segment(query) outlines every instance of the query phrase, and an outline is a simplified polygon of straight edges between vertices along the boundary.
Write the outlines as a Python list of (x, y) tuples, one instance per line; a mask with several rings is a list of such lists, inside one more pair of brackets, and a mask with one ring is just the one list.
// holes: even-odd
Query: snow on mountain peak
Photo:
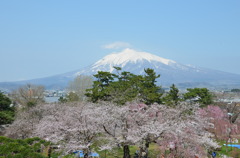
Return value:
[(157, 61), (162, 63), (166, 65), (169, 65), (169, 63), (176, 63), (175, 61), (163, 58), (160, 57), (146, 52), (141, 52), (131, 49), (127, 48), (122, 51), (123, 52), (113, 53), (111, 54), (106, 56), (100, 60), (95, 63), (93, 67), (96, 67), (100, 65), (105, 65), (109, 64), (113, 66), (124, 66), (126, 63), (131, 62), (137, 63), (135, 62), (139, 61), (146, 60), (150, 62), (153, 61)]

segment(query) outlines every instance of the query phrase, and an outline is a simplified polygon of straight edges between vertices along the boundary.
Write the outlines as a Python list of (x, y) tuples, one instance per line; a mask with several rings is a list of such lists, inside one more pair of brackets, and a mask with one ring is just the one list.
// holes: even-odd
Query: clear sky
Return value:
[(188, 64), (240, 74), (240, 0), (126, 0), (17, 0), (0, 0), (0, 81), (12, 81), (45, 77), (63, 73), (83, 68), (95, 62), (105, 56), (115, 51), (117, 46), (125, 47), (129, 47), (154, 54), (164, 58), (171, 59), (183, 64)]

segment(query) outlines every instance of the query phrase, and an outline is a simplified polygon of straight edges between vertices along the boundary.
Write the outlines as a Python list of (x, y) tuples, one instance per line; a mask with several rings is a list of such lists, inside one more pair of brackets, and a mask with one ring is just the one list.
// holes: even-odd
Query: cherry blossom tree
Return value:
[[(99, 123), (101, 115), (95, 105), (91, 103), (82, 104), (80, 103), (73, 104), (46, 104), (37, 106), (26, 112), (21, 113), (19, 117), (10, 127), (7, 134), (10, 136), (15, 134), (15, 137), (31, 137), (36, 136), (50, 141), (61, 145), (61, 149), (66, 153), (81, 149), (85, 151), (85, 157), (88, 157), (89, 153), (91, 149), (91, 146), (101, 132), (101, 128), (99, 128), (100, 123)], [(38, 117), (38, 115), (32, 115), (41, 112), (42, 117)]]
[(16, 119), (7, 131), (7, 135), (18, 138), (35, 137), (39, 137), (57, 144), (61, 145), (60, 149), (66, 154), (80, 149), (84, 151), (86, 158), (88, 157), (94, 143), (100, 141), (99, 148), (103, 150), (115, 147), (122, 147), (124, 152), (123, 158), (130, 158), (130, 153), (129, 146), (136, 145), (140, 147), (140, 158), (143, 151), (147, 157), (149, 144), (153, 142), (158, 144), (165, 150), (169, 150), (170, 145), (171, 153), (174, 157), (186, 157), (187, 154), (192, 156), (195, 154), (202, 155), (206, 154), (206, 150), (218, 146), (211, 137), (210, 133), (206, 130), (210, 125), (205, 118), (198, 114), (198, 105), (191, 105), (184, 103), (180, 103), (174, 108), (158, 104), (146, 105), (141, 103), (131, 102), (124, 106), (117, 106), (109, 102), (90, 103), (88, 102), (81, 102), (81, 103), (47, 104), (38, 105), (34, 107), (26, 109), (18, 114)]
[(202, 116), (205, 117), (209, 117), (211, 118), (211, 122), (215, 125), (213, 127), (209, 129), (214, 134), (217, 139), (224, 139), (225, 141), (227, 134), (227, 129), (230, 128), (230, 123), (228, 119), (227, 111), (223, 110), (219, 107), (218, 106), (214, 106), (210, 105), (212, 106), (207, 106), (207, 107), (202, 109), (199, 111)]
[[(198, 113), (198, 105), (193, 105), (191, 106), (185, 103), (182, 103), (175, 108), (168, 107), (164, 105), (154, 104), (150, 106), (135, 103), (122, 107), (107, 107), (104, 114), (105, 118), (103, 126), (106, 133), (109, 137), (112, 146), (114, 144), (123, 147), (124, 154), (124, 158), (130, 158), (129, 149), (129, 145), (138, 145), (140, 148), (140, 158), (141, 156), (141, 152), (148, 153), (148, 147), (151, 142), (158, 142), (160, 146), (169, 147), (165, 144), (174, 144), (174, 157), (183, 157), (187, 155), (193, 156), (197, 154), (202, 156), (207, 154), (205, 150), (218, 147), (217, 143), (213, 141), (211, 133), (205, 130), (208, 126), (212, 125)], [(190, 152), (186, 152), (186, 147)], [(167, 151), (167, 148), (163, 149)]]
[(122, 106), (122, 107), (111, 105), (113, 106), (108, 106), (102, 107), (103, 109), (103, 116), (105, 116), (103, 119), (102, 126), (107, 136), (108, 140), (109, 143), (105, 144), (102, 148), (110, 147), (111, 148), (115, 146), (122, 147), (123, 147), (124, 154), (123, 156), (124, 158), (128, 158), (130, 157), (130, 153), (129, 146), (135, 144), (140, 141), (141, 138), (140, 138), (138, 133), (134, 127), (134, 119), (132, 119), (137, 117), (135, 116), (140, 114), (138, 113), (131, 112), (128, 106)]
[(174, 108), (164, 107), (164, 105), (160, 105), (163, 109), (162, 114), (164, 119), (169, 120), (167, 124), (168, 130), (164, 131), (161, 135), (156, 141), (160, 146), (160, 148), (163, 152), (167, 150), (170, 151), (169, 157), (175, 157), (179, 158), (184, 157), (192, 157), (196, 156), (203, 157), (207, 155), (207, 151), (218, 147), (218, 144), (214, 141), (212, 134), (206, 130), (206, 129), (214, 124), (209, 123), (209, 118), (201, 116), (199, 112), (199, 104), (190, 104), (185, 102), (181, 102)]
[(43, 113), (46, 109), (45, 108), (47, 107), (37, 105), (36, 107), (19, 109), (18, 110), (16, 114), (14, 122), (7, 128), (5, 132), (6, 132), (5, 135), (12, 138), (19, 138), (24, 139), (32, 136), (33, 131), (36, 129), (36, 125), (39, 124), (40, 121), (43, 117)]
[(225, 109), (222, 109), (218, 106), (216, 106), (210, 105), (205, 108), (202, 109), (198, 112), (200, 112), (202, 116), (211, 118), (211, 123), (215, 124), (214, 125), (213, 127), (208, 129), (210, 131), (214, 134), (217, 139), (221, 140), (225, 140), (227, 145), (230, 141), (231, 144), (231, 140), (240, 133), (239, 126), (238, 115), (239, 117), (239, 112), (237, 108), (237, 105), (233, 103), (234, 104), (227, 105)]

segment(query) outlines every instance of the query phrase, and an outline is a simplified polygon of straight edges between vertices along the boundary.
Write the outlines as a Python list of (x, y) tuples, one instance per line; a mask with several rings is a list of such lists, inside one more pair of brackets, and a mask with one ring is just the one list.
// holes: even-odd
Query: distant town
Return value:
[(44, 92), (44, 96), (47, 97), (65, 97), (67, 94), (68, 93), (64, 90), (45, 90)]

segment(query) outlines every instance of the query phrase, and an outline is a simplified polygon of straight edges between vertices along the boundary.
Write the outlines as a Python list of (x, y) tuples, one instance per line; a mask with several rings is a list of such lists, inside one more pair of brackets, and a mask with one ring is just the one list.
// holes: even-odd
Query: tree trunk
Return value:
[(89, 158), (90, 150), (90, 148), (88, 148), (82, 151), (84, 151), (84, 158)]
[(148, 158), (148, 149), (150, 144), (149, 139), (147, 139), (145, 145), (144, 151), (145, 153), (143, 158)]
[(140, 148), (139, 154), (139, 158), (148, 158), (148, 153), (149, 143), (147, 140), (146, 142), (143, 146), (142, 148), (142, 146), (138, 148)]
[(124, 145), (123, 148), (124, 153), (123, 158), (131, 158), (130, 154), (129, 145)]
[[(139, 152), (136, 154), (138, 154), (137, 158), (142, 158), (142, 154), (144, 151), (143, 147), (141, 145), (139, 148)], [(135, 157), (134, 156), (134, 158), (135, 158)]]
[(84, 156), (84, 158), (88, 158), (88, 153), (85, 153)]

